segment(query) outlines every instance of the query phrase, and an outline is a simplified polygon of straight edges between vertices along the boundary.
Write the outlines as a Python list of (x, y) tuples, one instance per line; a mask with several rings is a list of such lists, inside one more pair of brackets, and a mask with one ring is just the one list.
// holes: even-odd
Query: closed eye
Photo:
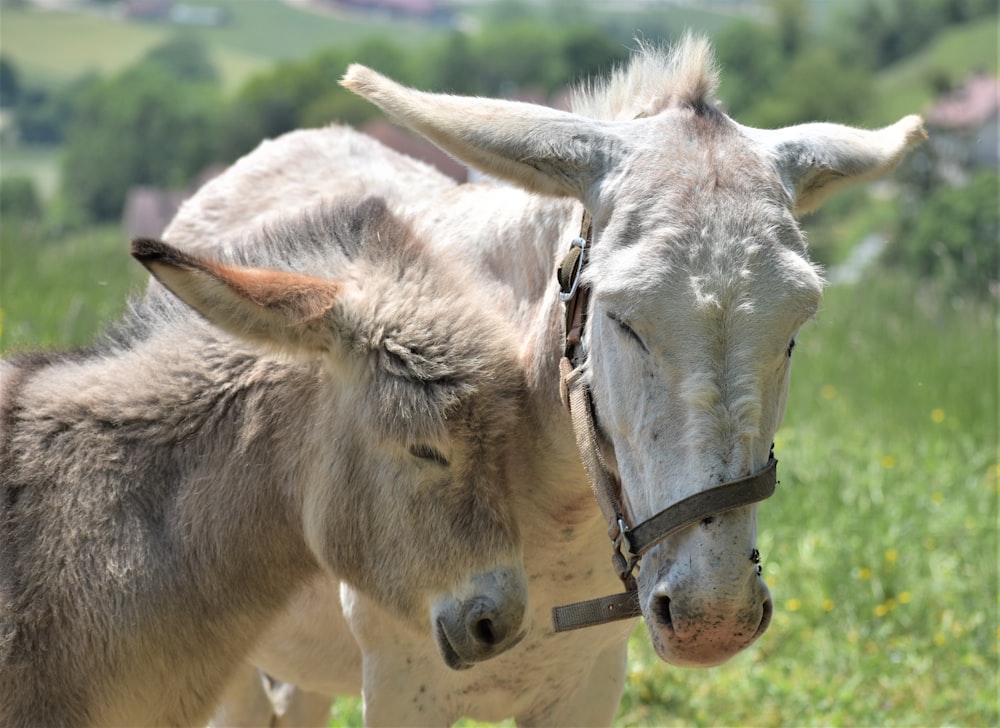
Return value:
[(791, 357), (793, 352), (796, 345), (796, 341), (794, 337), (790, 341), (786, 351), (786, 355), (789, 359)]
[(641, 337), (623, 320), (613, 313), (608, 313), (607, 316), (618, 328), (624, 335), (636, 342), (641, 349), (648, 354), (649, 351)]
[(446, 467), (450, 465), (448, 459), (438, 450), (426, 444), (416, 444), (409, 447), (409, 453), (413, 456), (419, 459), (432, 462), (439, 465)]

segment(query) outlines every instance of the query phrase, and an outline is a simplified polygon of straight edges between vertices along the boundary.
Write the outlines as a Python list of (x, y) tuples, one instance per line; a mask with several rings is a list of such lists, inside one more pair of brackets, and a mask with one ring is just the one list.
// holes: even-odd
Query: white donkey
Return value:
[[(610, 724), (622, 692), (630, 621), (604, 623), (604, 616), (643, 615), (657, 653), (669, 663), (692, 666), (717, 665), (754, 642), (767, 628), (773, 607), (758, 564), (755, 503), (774, 488), (771, 442), (783, 414), (796, 333), (818, 308), (823, 282), (808, 256), (795, 215), (816, 208), (833, 190), (883, 174), (925, 136), (920, 119), (912, 116), (880, 131), (866, 131), (833, 124), (810, 124), (770, 131), (742, 127), (719, 110), (712, 99), (717, 79), (707, 42), (689, 37), (672, 53), (644, 47), (611, 78), (578, 95), (572, 114), (520, 103), (429, 94), (404, 88), (364, 67), (350, 67), (343, 83), (463, 161), (522, 189), (467, 184), (396, 203), (441, 256), (461, 260), (468, 275), (492, 296), (495, 308), (522, 332), (531, 404), (540, 427), (530, 435), (546, 455), (517, 506), (528, 578), (532, 629), (518, 646), (465, 672), (448, 671), (437, 657), (434, 644), (350, 587), (342, 586), (343, 608), (361, 650), (366, 723), (388, 725), (447, 724), (464, 715), (491, 721), (513, 716), (520, 724)], [(290, 667), (287, 653), (256, 651), (258, 663), (274, 675), (295, 674), (303, 686), (322, 693), (353, 667), (333, 661)], [(620, 577), (624, 593), (556, 612), (560, 628), (600, 623), (583, 631), (557, 632), (548, 619), (551, 608), (612, 592)], [(595, 481), (602, 509), (593, 504), (581, 457)], [(566, 259), (560, 283), (554, 274), (573, 238), (574, 257)], [(285, 169), (308, 169), (310, 159), (286, 160)]]
[(461, 277), (452, 276), (378, 200), (324, 207), (257, 230), (219, 262), (185, 253), (158, 241), (136, 240), (132, 252), (179, 300), (159, 287), (135, 304), (121, 327), (94, 349), (66, 354), (20, 355), (0, 363), (0, 724), (7, 726), (195, 725), (207, 719), (234, 671), (293, 594), (325, 573), (329, 582), (343, 577), (431, 642), (438, 640), (451, 665), (472, 665), (516, 644), (525, 632), (526, 579), (521, 557), (515, 488), (530, 483), (523, 372), (509, 326)]

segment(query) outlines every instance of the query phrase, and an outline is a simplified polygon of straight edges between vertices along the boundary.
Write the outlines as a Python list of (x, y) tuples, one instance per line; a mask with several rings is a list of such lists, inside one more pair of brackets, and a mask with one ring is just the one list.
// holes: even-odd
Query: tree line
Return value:
[[(226, 96), (202, 40), (182, 34), (155, 48), (134, 65), (110, 77), (87, 75), (56, 91), (23, 85), (13, 64), (0, 58), (0, 103), (11, 110), (22, 142), (63, 145), (60, 195), (53, 208), (61, 226), (119, 220), (128, 189), (135, 184), (182, 188), (210, 164), (232, 162), (265, 139), (294, 129), (338, 122), (359, 126), (380, 114), (374, 107), (340, 88), (336, 82), (350, 62), (363, 62), (404, 83), (425, 88), (472, 95), (550, 97), (569, 84), (597, 75), (626, 60), (630, 43), (622, 36), (633, 31), (594, 22), (571, 3), (551, 5), (548, 19), (540, 19), (537, 7), (508, 0), (495, 4), (482, 32), (472, 35), (456, 31), (421, 51), (407, 50), (387, 37), (368, 38), (351, 48), (331, 48), (302, 60), (282, 63), (245, 83), (233, 96)], [(769, 127), (820, 119), (862, 124), (876, 102), (872, 72), (918, 49), (946, 24), (962, 22), (996, 12), (995, 0), (866, 0), (820, 36), (809, 26), (807, 0), (770, 0), (775, 22), (767, 25), (741, 20), (730, 22), (712, 38), (724, 72), (720, 96), (728, 112), (745, 124)], [(0, 206), (8, 213), (42, 207), (26, 182), (6, 179), (0, 192)], [(667, 38), (680, 32), (664, 22), (655, 30)]]

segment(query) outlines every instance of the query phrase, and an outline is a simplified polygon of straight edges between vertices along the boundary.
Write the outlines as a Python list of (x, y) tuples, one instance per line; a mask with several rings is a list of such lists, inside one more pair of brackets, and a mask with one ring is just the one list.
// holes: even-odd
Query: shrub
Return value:
[(905, 266), (924, 278), (939, 279), (951, 293), (966, 293), (981, 297), (998, 294), (998, 271), (1000, 263), (1000, 178), (994, 171), (985, 171), (974, 177), (963, 187), (941, 187), (928, 196), (913, 215), (905, 219), (899, 243), (892, 258), (893, 262)]

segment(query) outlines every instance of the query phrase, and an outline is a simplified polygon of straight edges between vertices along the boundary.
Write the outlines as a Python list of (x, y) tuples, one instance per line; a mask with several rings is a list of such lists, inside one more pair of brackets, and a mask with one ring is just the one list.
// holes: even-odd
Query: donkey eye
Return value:
[(789, 342), (786, 352), (786, 356), (790, 358), (796, 345), (796, 341), (794, 336)]
[(608, 318), (615, 323), (619, 330), (626, 336), (636, 342), (641, 349), (648, 354), (649, 351), (642, 339), (627, 323), (616, 315), (608, 312)]
[(421, 460), (430, 461), (442, 466), (446, 467), (450, 465), (448, 459), (438, 450), (428, 445), (423, 444), (411, 445), (408, 452), (413, 456)]

